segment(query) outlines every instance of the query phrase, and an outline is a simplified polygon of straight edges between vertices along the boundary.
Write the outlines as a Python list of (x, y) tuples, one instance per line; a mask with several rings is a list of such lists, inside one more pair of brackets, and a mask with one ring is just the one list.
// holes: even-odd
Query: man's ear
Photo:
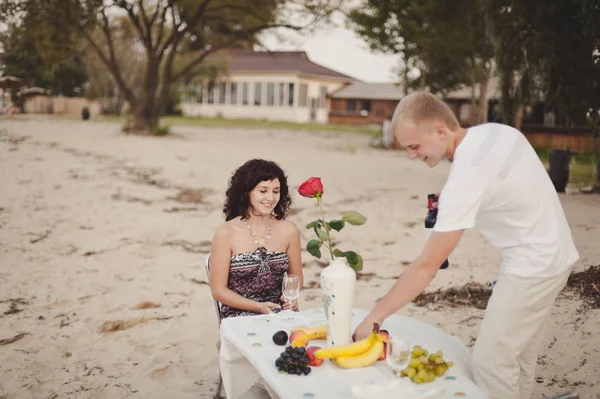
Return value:
[(445, 138), (447, 135), (447, 128), (445, 125), (441, 124), (436, 124), (435, 127), (435, 131), (439, 138)]

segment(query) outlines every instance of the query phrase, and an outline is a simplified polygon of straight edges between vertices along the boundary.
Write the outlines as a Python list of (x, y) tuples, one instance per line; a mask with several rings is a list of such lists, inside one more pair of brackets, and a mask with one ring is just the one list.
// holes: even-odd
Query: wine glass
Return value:
[[(299, 276), (295, 275), (291, 275), (286, 272), (283, 277), (282, 284), (282, 293), (285, 299), (291, 302), (295, 300), (299, 296), (300, 290), (300, 281)], [(286, 310), (291, 312), (291, 309)]]
[(409, 365), (411, 358), (411, 348), (407, 340), (401, 338), (397, 335), (389, 334), (388, 341), (386, 347), (386, 360), (389, 366), (391, 367), (395, 374), (399, 374), (401, 370), (405, 369)]

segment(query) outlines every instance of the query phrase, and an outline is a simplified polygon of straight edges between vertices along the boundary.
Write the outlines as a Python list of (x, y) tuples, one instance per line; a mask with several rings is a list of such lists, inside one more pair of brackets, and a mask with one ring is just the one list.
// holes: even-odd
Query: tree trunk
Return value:
[(160, 70), (158, 60), (149, 60), (148, 65), (145, 72), (146, 76), (144, 76), (142, 93), (141, 97), (136, 105), (131, 107), (134, 118), (132, 125), (128, 127), (128, 133), (148, 135), (159, 134), (159, 121), (163, 111), (160, 106), (164, 102), (161, 97), (163, 94), (163, 90), (159, 90), (160, 82)]
[(155, 134), (159, 125), (159, 117), (152, 112), (153, 111), (147, 109), (147, 102), (143, 102), (139, 108), (132, 110), (134, 118), (132, 125), (127, 128), (127, 133), (149, 135)]
[(515, 129), (520, 130), (521, 128), (524, 111), (524, 106), (521, 99), (516, 100), (518, 103), (516, 107), (516, 111), (514, 115), (514, 118), (513, 125)]
[(477, 125), (478, 116), (478, 110), (476, 106), (476, 88), (475, 67), (474, 62), (472, 62), (471, 73), (471, 94), (470, 117), (470, 122), (469, 120), (470, 125)]
[(596, 193), (600, 193), (600, 142), (596, 141), (596, 180), (595, 191)]
[(488, 111), (489, 105), (488, 90), (489, 84), (492, 78), (493, 74), (493, 67), (490, 61), (490, 67), (486, 68), (486, 72), (483, 77), (480, 83), (480, 93), (478, 101), (478, 108), (477, 112), (478, 118), (477, 123), (484, 123), (488, 122)]

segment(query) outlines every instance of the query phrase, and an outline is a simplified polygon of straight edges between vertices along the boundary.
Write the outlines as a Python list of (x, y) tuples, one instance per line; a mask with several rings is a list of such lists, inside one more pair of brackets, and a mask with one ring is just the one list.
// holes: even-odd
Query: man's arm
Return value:
[(387, 294), (379, 301), (361, 324), (356, 329), (354, 333), (355, 340), (366, 338), (371, 333), (374, 323), (382, 324), (385, 319), (411, 301), (422, 292), (435, 276), (440, 266), (455, 248), (463, 235), (464, 230), (458, 230), (447, 232), (433, 232), (419, 257), (410, 264)]

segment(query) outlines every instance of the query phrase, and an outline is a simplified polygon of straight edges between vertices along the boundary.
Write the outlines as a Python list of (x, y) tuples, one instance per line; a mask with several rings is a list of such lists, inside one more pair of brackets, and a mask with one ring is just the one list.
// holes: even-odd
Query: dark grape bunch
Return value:
[(311, 373), (311, 368), (309, 365), (309, 359), (304, 347), (301, 346), (297, 347), (288, 346), (285, 350), (275, 362), (275, 365), (280, 372), (286, 372), (292, 375), (307, 375)]

